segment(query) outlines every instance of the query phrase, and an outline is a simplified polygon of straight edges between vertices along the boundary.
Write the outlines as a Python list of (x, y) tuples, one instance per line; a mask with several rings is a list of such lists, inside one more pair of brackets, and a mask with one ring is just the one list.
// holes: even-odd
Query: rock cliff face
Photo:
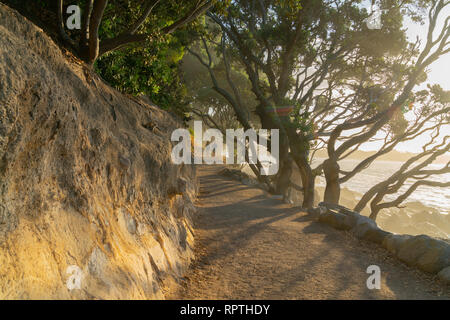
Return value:
[(37, 27), (13, 10), (0, 3), (0, 298), (127, 299), (164, 298), (163, 285), (166, 279), (180, 278), (192, 257), (193, 236), (191, 222), (197, 185), (193, 168), (173, 165), (170, 160), (171, 145), (170, 134), (179, 124), (167, 113), (142, 101), (125, 96), (110, 88), (94, 75), (89, 75), (81, 65), (67, 62), (60, 49)]

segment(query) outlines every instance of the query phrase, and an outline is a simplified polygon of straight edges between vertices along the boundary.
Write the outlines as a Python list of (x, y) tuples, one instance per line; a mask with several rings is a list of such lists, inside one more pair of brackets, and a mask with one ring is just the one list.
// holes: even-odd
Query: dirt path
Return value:
[[(197, 260), (193, 264), (184, 281), (178, 288), (174, 288), (168, 296), (169, 299), (423, 299), (450, 298), (450, 288), (444, 286), (433, 277), (410, 268), (393, 258), (383, 249), (373, 244), (356, 239), (349, 233), (335, 230), (325, 225), (315, 222), (308, 214), (272, 198), (261, 190), (247, 186), (217, 174), (219, 167), (205, 166), (200, 169), (201, 188), (195, 225), (197, 246), (196, 251)], [(381, 290), (369, 290), (366, 286), (367, 275), (366, 270), (369, 265), (379, 265), (382, 277)]]

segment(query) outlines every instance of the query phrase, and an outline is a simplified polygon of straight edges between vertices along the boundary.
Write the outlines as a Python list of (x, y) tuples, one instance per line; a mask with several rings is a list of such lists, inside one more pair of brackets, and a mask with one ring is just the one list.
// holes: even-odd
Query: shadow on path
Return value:
[[(213, 166), (204, 166), (199, 169), (201, 188), (197, 204), (198, 212), (195, 219), (196, 257), (183, 283), (169, 293), (168, 299), (434, 299), (439, 298), (449, 299), (450, 295), (449, 289), (437, 281), (434, 277), (409, 268), (392, 257), (383, 249), (373, 244), (356, 239), (349, 233), (336, 230), (315, 221), (313, 217), (297, 208), (272, 198), (263, 190), (248, 186), (217, 174), (221, 167)], [(369, 265), (380, 265), (382, 278), (380, 290), (369, 290), (366, 285), (368, 275), (366, 271)]]

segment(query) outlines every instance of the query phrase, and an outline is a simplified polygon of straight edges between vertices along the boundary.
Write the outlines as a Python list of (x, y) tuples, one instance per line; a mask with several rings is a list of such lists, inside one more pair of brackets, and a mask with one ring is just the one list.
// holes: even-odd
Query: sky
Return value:
[[(447, 55), (442, 56), (435, 62), (431, 65), (428, 71), (428, 81), (431, 83), (437, 83), (441, 85), (445, 90), (450, 90), (450, 53), (445, 54)], [(428, 24), (421, 26), (408, 20), (405, 25), (409, 39), (414, 40), (417, 35), (422, 39), (427, 35)], [(446, 17), (450, 16), (450, 6), (448, 6), (445, 11), (442, 12), (441, 17), (438, 21), (436, 29), (439, 30), (443, 26), (445, 18)]]
[[(445, 54), (447, 55), (442, 56), (428, 68), (428, 80), (423, 84), (414, 89), (420, 89), (426, 87), (426, 83), (435, 84), (439, 84), (444, 90), (450, 90), (450, 53)], [(422, 25), (415, 23), (408, 19), (404, 22), (404, 26), (407, 30), (408, 38), (413, 41), (418, 36), (422, 41), (422, 45), (425, 41), (428, 29), (428, 23)], [(411, 141), (399, 144), (395, 149), (399, 151), (418, 153), (422, 151), (421, 146), (429, 140), (429, 135), (424, 135)], [(436, 30), (440, 30), (444, 23), (446, 17), (450, 16), (450, 6), (447, 6), (441, 13), (437, 23)], [(380, 144), (376, 142), (367, 143), (360, 148), (367, 151), (370, 150), (375, 150)], [(450, 126), (447, 126), (442, 129), (442, 134), (450, 134)]]

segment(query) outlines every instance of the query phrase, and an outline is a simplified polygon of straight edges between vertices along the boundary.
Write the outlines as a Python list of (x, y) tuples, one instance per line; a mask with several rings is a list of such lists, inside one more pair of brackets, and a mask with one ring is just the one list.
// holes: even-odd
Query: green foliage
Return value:
[[(204, 18), (201, 17), (180, 28), (175, 32), (170, 34), (163, 34), (161, 30), (183, 17), (199, 4), (199, 0), (158, 0), (151, 13), (134, 33), (148, 35), (147, 40), (143, 42), (138, 42), (107, 53), (97, 60), (94, 66), (96, 71), (115, 88), (125, 93), (136, 95), (145, 94), (155, 103), (164, 109), (168, 109), (183, 116), (187, 106), (187, 92), (182, 80), (180, 66), (186, 44), (190, 42), (189, 34), (193, 31), (198, 31), (203, 28)], [(128, 33), (131, 27), (142, 15), (146, 6), (150, 2), (141, 0), (115, 0), (108, 3), (102, 18), (99, 31), (100, 47), (103, 40), (115, 38)], [(21, 0), (8, 0), (7, 3), (34, 17), (39, 17), (46, 22), (51, 15), (51, 22), (46, 26), (50, 34), (58, 34), (56, 22), (57, 1), (37, 0), (25, 2)], [(79, 42), (81, 35), (81, 30), (65, 30), (74, 43), (66, 48), (83, 59), (81, 50), (74, 48)], [(68, 5), (75, 4), (80, 7), (83, 15), (85, 10), (86, 0), (73, 1), (67, 0), (64, 3), (63, 13)], [(216, 6), (219, 12), (225, 8), (229, 1), (222, 1)]]
[[(208, 70), (193, 55), (188, 53), (184, 57), (182, 63), (183, 77), (187, 87), (188, 95), (192, 98), (190, 107), (203, 113), (209, 113), (216, 122), (223, 128), (235, 128), (242, 127), (236, 119), (234, 110), (225, 98), (214, 90)], [(230, 72), (233, 83), (239, 91), (245, 114), (247, 114), (251, 122), (257, 122), (254, 113), (257, 102), (253, 93), (247, 77), (242, 67), (236, 65)], [(220, 87), (231, 93), (233, 92), (227, 80), (224, 63), (220, 56), (220, 52), (210, 51), (213, 62), (212, 69)], [(209, 60), (201, 43), (197, 42), (191, 45), (191, 49), (195, 52), (200, 53), (205, 61)], [(215, 38), (211, 34), (209, 35), (215, 40), (220, 42), (220, 38)]]
[[(190, 41), (189, 36), (190, 32), (201, 29), (203, 22), (194, 23), (172, 34), (163, 36), (158, 31), (169, 25), (182, 16), (194, 5), (196, 1), (180, 1), (169, 0), (160, 2), (138, 31), (138, 33), (149, 34), (148, 40), (142, 43), (133, 44), (101, 56), (96, 62), (95, 68), (100, 75), (113, 86), (120, 91), (135, 95), (145, 94), (155, 103), (162, 108), (167, 109), (182, 116), (185, 112), (188, 104), (187, 91), (183, 82), (180, 67), (180, 62), (184, 55), (185, 44)], [(141, 1), (121, 0), (117, 1), (110, 1), (106, 9), (100, 28), (100, 39), (114, 38), (129, 28), (132, 22), (136, 21), (142, 13), (145, 2)]]
[(450, 102), (450, 91), (444, 90), (440, 85), (436, 84), (434, 85), (428, 85), (428, 88), (430, 93), (434, 100), (441, 104), (449, 104)]
[(186, 90), (180, 75), (179, 63), (184, 53), (184, 47), (177, 37), (170, 36), (165, 41), (153, 42), (148, 43), (144, 46), (134, 46), (117, 50), (103, 56), (96, 61), (96, 71), (108, 82), (117, 89), (123, 92), (135, 95), (143, 94), (148, 96), (150, 100), (162, 108), (170, 110), (181, 115), (184, 113), (187, 103)]

